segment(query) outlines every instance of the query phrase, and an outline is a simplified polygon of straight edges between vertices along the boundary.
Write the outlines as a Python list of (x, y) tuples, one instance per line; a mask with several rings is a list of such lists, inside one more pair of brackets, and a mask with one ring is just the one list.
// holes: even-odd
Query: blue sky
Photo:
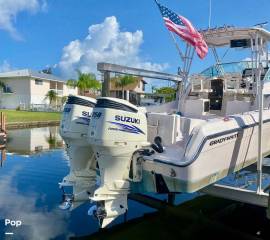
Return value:
[[(68, 68), (81, 68), (86, 71), (92, 70), (96, 59), (105, 59), (100, 56), (103, 52), (98, 52), (99, 42), (115, 33), (108, 31), (108, 35), (104, 32), (96, 34), (94, 29), (90, 35), (87, 28), (94, 24), (102, 24), (97, 27), (101, 32), (102, 27), (106, 26), (104, 22), (107, 17), (113, 16), (116, 18), (107, 20), (107, 27), (114, 26), (118, 27), (116, 41), (125, 46), (124, 41), (132, 39), (127, 48), (123, 50), (120, 46), (112, 47), (112, 53), (107, 52), (108, 59), (116, 62), (121, 59), (120, 63), (131, 64), (135, 62), (137, 66), (148, 66), (155, 69), (163, 69), (169, 72), (175, 72), (180, 60), (157, 8), (153, 0), (49, 0), (0, 0), (0, 9), (8, 6), (10, 14), (6, 19), (1, 19), (1, 9), (0, 13), (0, 40), (1, 44), (0, 65), (4, 64), (4, 69), (13, 69), (28, 68), (39, 70), (48, 65), (56, 67), (54, 71), (67, 79), (73, 74)], [(270, 21), (270, 0), (230, 0), (224, 1), (212, 0), (212, 26), (228, 25), (243, 26), (251, 26), (259, 22)], [(208, 24), (208, 0), (159, 0), (162, 4), (188, 18), (198, 28), (206, 28)], [(196, 57), (193, 67), (193, 71), (201, 70), (210, 65), (213, 58), (209, 57), (202, 61)], [(76, 60), (69, 62), (70, 56), (77, 58), (76, 47), (82, 52), (80, 56), (87, 52), (80, 61)], [(73, 40), (77, 43), (75, 47), (70, 45)], [(121, 54), (130, 55), (129, 57), (121, 57)], [(123, 37), (123, 32), (131, 33)], [(87, 36), (94, 39), (86, 41)], [(118, 44), (112, 41), (109, 46), (113, 45)], [(62, 50), (66, 46), (70, 46), (66, 50)], [(113, 59), (112, 54), (117, 54)], [(97, 55), (93, 58), (93, 52)], [(9, 27), (4, 25), (9, 23)], [(28, 3), (32, 4), (30, 8)]]

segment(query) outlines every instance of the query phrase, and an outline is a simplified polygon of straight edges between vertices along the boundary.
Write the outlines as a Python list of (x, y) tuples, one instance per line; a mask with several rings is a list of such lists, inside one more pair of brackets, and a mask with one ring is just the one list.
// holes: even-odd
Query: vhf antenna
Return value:
[(208, 29), (210, 29), (211, 25), (212, 10), (212, 0), (209, 0), (209, 14), (208, 25)]

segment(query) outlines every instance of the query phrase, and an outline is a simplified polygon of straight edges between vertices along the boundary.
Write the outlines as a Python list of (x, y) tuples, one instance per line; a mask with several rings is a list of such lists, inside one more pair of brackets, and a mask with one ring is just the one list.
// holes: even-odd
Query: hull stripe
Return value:
[[(200, 146), (198, 150), (194, 156), (191, 160), (178, 164), (165, 161), (159, 159), (155, 159), (152, 161), (168, 165), (179, 167), (185, 167), (193, 163), (199, 156), (204, 146), (207, 141), (214, 138), (221, 137), (221, 136), (237, 132), (240, 132), (246, 129), (258, 126), (258, 122), (248, 125), (244, 125), (237, 128), (232, 129), (217, 133), (204, 137)], [(264, 124), (270, 122), (270, 119), (267, 119), (263, 121)]]

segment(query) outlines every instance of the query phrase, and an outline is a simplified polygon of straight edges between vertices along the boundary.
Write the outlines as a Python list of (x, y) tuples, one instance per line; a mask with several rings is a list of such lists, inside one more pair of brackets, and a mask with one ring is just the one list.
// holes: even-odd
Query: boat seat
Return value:
[(144, 159), (147, 160), (153, 161), (162, 162), (175, 165), (181, 164), (181, 161), (185, 161), (183, 157), (185, 152), (185, 144), (184, 140), (181, 141), (179, 141), (171, 145), (164, 148), (164, 152), (162, 153), (156, 153), (152, 155), (148, 156), (144, 156)]

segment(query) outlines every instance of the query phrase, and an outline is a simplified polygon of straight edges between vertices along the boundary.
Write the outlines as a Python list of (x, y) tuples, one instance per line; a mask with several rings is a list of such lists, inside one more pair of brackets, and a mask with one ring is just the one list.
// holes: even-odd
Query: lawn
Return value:
[(7, 118), (7, 123), (19, 122), (23, 122), (42, 121), (47, 121), (60, 120), (61, 118), (61, 113), (57, 112), (38, 112), (24, 111), (8, 110), (4, 109), (0, 109), (0, 112), (4, 112)]

